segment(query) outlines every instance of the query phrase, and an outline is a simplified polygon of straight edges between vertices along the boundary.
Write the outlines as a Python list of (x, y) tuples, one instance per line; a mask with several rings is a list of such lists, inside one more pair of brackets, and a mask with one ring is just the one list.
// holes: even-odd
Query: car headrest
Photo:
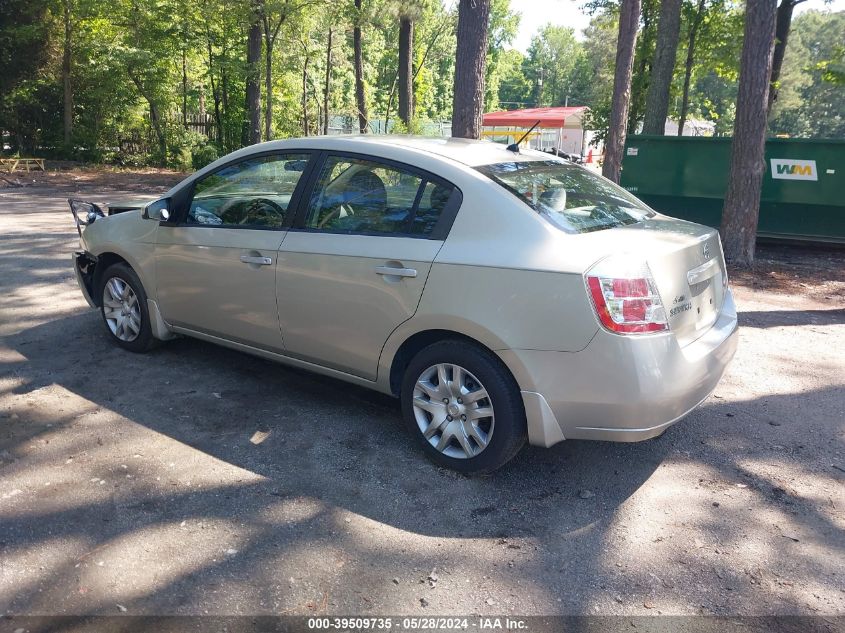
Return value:
[(430, 195), (430, 203), (432, 208), (440, 209), (442, 210), (445, 206), (452, 192), (452, 187), (441, 184), (436, 184)]
[(563, 211), (566, 207), (566, 203), (567, 193), (565, 187), (552, 188), (541, 193), (539, 197), (539, 202), (553, 211)]
[(381, 178), (369, 170), (363, 170), (354, 174), (350, 179), (347, 185), (348, 196), (347, 201), (356, 213), (383, 213), (387, 205), (387, 198), (386, 189)]

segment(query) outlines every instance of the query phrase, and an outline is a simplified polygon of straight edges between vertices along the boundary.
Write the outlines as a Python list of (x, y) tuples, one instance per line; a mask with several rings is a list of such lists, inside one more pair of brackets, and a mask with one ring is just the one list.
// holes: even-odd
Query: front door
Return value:
[(156, 261), (158, 302), (164, 319), (172, 325), (274, 351), (283, 351), (275, 292), (275, 276), (278, 249), (283, 240), (294, 209), (302, 174), (309, 158), (306, 153), (266, 155), (247, 159), (224, 167), (197, 181), (184, 219), (174, 226), (162, 225), (157, 234)]
[(329, 155), (324, 161), (312, 193), (295, 228), (289, 232), (280, 248), (277, 272), (277, 291), (280, 318), (287, 354), (374, 381), (381, 349), (392, 331), (416, 312), (432, 262), (443, 243), (441, 216), (448, 205), (455, 204), (452, 185), (408, 167), (367, 159)]

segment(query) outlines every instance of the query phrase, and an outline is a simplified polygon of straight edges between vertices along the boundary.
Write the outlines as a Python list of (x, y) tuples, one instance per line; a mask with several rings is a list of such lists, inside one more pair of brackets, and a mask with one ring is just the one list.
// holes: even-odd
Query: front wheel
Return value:
[(112, 340), (125, 349), (134, 352), (144, 352), (154, 347), (156, 341), (152, 335), (146, 295), (138, 275), (125, 263), (116, 263), (105, 270), (101, 278), (101, 315)]
[(412, 433), (418, 437), (429, 457), (438, 464), (468, 474), (487, 473), (496, 470), (515, 456), (526, 441), (526, 420), (519, 387), (499, 358), (487, 350), (467, 342), (450, 340), (435, 343), (420, 351), (412, 360), (405, 372), (401, 394), (403, 416)]

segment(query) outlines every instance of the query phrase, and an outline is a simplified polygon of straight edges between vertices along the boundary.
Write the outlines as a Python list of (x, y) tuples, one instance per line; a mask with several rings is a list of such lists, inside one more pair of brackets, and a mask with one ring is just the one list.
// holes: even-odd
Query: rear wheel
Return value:
[(411, 431), (420, 441), (428, 456), (438, 464), (468, 474), (492, 472), (513, 458), (523, 445), (526, 438), (525, 414), (518, 386), (508, 370), (497, 357), (487, 350), (467, 342), (451, 340), (433, 344), (419, 352), (411, 361), (405, 372), (401, 394), (403, 415)]
[(116, 263), (105, 270), (101, 278), (101, 313), (108, 332), (115, 343), (132, 352), (145, 352), (155, 346), (156, 341), (152, 335), (145, 291), (136, 273), (126, 263)]

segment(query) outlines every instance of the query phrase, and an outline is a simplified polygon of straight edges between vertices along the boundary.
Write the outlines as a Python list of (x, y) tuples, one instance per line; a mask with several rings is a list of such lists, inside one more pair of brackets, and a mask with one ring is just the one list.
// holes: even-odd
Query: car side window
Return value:
[(317, 183), (311, 198), (305, 222), (307, 228), (332, 232), (359, 234), (404, 234), (425, 236), (431, 233), (453, 187), (427, 181), (419, 175), (395, 166), (362, 159), (336, 156), (329, 156), (320, 172)]
[(285, 226), (293, 194), (309, 160), (308, 154), (286, 154), (263, 156), (245, 160), (223, 168), (196, 181), (187, 220), (188, 225), (228, 227), (280, 228)]
[(445, 183), (426, 181), (409, 232), (416, 235), (428, 235), (432, 233), (453, 192), (454, 187)]

